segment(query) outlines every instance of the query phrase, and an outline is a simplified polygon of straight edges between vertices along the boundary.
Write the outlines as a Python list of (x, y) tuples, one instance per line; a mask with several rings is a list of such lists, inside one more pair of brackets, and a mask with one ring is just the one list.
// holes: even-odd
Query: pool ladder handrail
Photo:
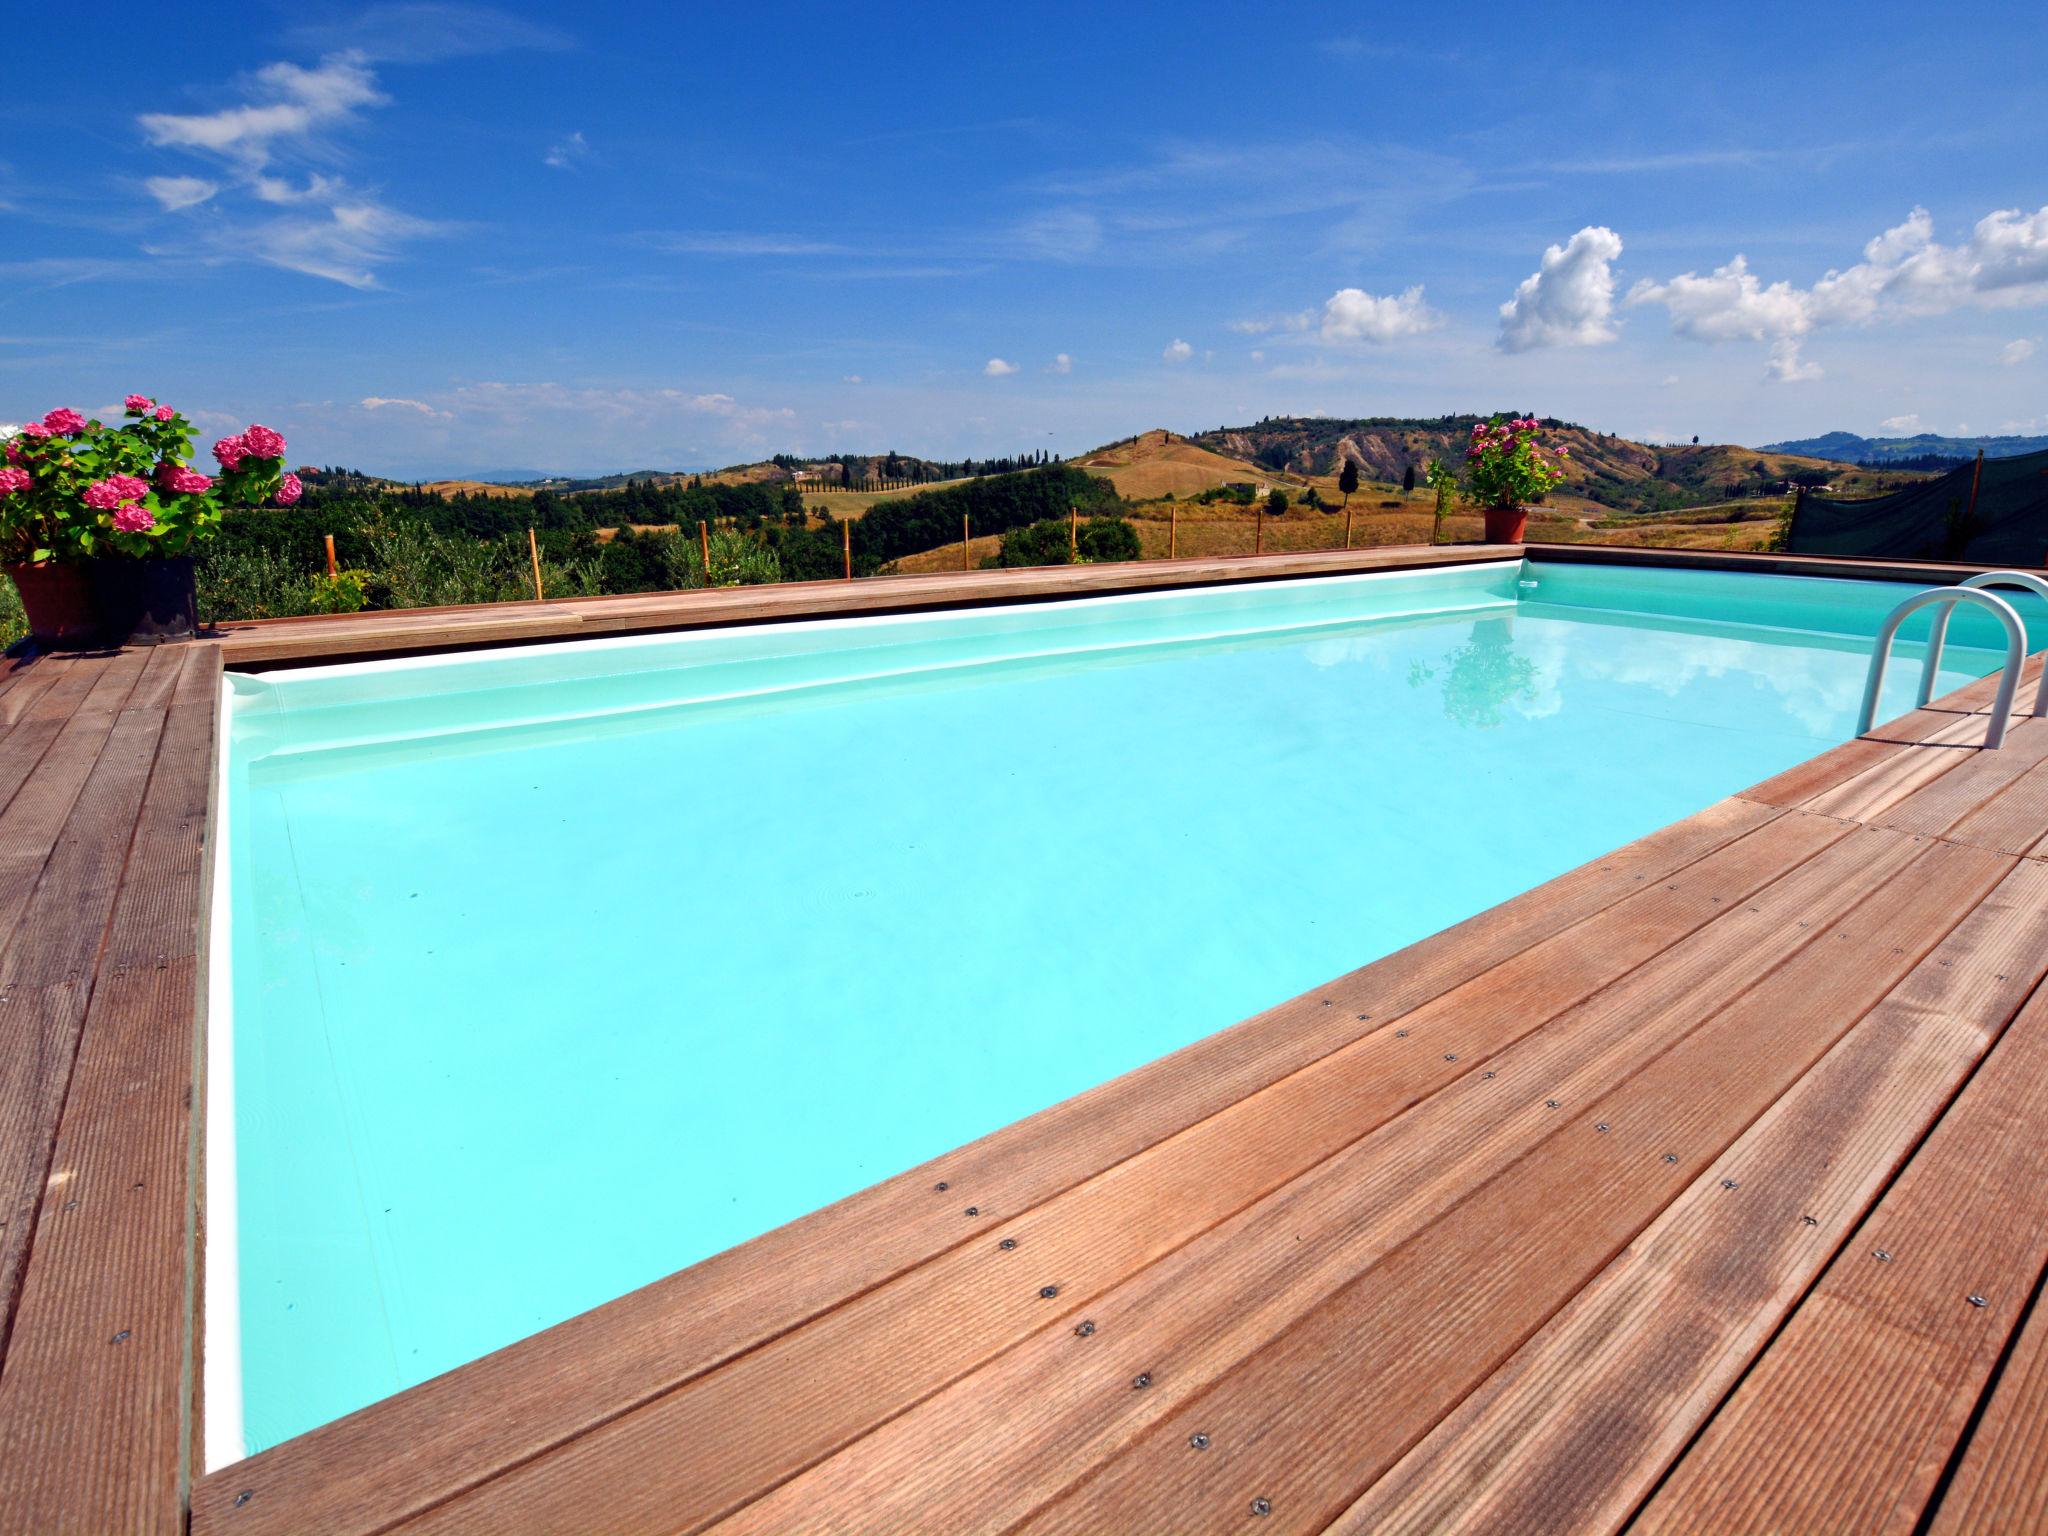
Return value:
[[(2026, 654), (2025, 631), (2017, 613), (2009, 603), (1980, 586), (1960, 585), (1929, 589), (1909, 597), (1896, 606), (1881, 624), (1867, 675), (1856, 735), (1866, 735), (1872, 727), (1897, 631), (1905, 619), (1922, 608), (1938, 606), (1944, 615), (1963, 602), (1987, 609), (2000, 623), (2006, 634), (2006, 651), (1983, 745), (1988, 751), (2002, 747)], [(1929, 696), (1937, 653), (1931, 644), (1924, 664), (1920, 697), (1923, 704)]]
[[(2048, 604), (2048, 579), (2034, 572), (2019, 570), (1986, 571), (1969, 577), (1956, 585), (1963, 588), (1986, 589), (2003, 586), (2029, 591)], [(1944, 605), (1936, 615), (1928, 646), (1926, 665), (1923, 669), (1918, 702), (1923, 707), (1930, 701), (1941, 663), (1949, 621), (1954, 611), (1954, 605)], [(2037, 688), (2033, 713), (2037, 717), (2048, 716), (2048, 666), (2044, 666)]]

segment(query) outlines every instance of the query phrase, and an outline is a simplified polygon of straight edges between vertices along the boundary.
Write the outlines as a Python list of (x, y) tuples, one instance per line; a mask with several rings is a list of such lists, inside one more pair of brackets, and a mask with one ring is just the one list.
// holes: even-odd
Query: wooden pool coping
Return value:
[[(1521, 547), (1461, 547), (928, 577), (243, 626), (198, 644), (14, 663), (0, 685), (0, 1512), (6, 1529), (263, 1531), (603, 1527), (609, 1529), (1437, 1529), (1450, 1524), (1721, 1529), (1822, 1524), (1990, 1530), (2048, 1523), (2048, 1323), (2037, 1304), (2048, 1242), (2048, 719), (2018, 720), (2000, 753), (1974, 750), (1990, 688), (1980, 682), (1453, 928), (754, 1241), (209, 1477), (197, 1470), (203, 918), (221, 669), (472, 645), (1520, 557)], [(1947, 582), (1975, 568), (1530, 545), (1536, 558)]]

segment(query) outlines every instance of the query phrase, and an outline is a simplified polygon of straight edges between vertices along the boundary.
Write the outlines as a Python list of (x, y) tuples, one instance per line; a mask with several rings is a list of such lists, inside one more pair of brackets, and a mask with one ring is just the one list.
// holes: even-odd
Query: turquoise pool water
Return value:
[[(231, 678), (225, 903), (231, 1010), (216, 1005), (215, 1097), (209, 1147), (209, 1464), (289, 1437), (637, 1287), (1108, 1078), (1433, 932), (1849, 737), (1874, 630), (1904, 587), (1742, 575), (1503, 564), (872, 621), (792, 625)], [(1967, 611), (1955, 619), (1944, 689), (1992, 669), (1990, 621)], [(1908, 707), (1918, 664), (1895, 667), (1886, 716)], [(2018, 595), (2036, 647), (2048, 640), (2048, 611)]]

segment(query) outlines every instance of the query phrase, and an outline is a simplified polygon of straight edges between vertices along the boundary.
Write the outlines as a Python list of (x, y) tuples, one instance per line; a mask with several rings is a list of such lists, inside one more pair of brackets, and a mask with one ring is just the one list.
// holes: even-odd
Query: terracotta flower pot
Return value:
[(84, 565), (53, 562), (12, 565), (5, 567), (20, 595), (31, 634), (42, 645), (53, 648), (73, 648), (90, 645), (98, 639), (99, 625), (89, 576)]
[(159, 559), (101, 558), (92, 563), (92, 587), (103, 637), (108, 643), (147, 645), (193, 637), (196, 630), (196, 604), (193, 560), (188, 556)]
[(1526, 531), (1529, 510), (1523, 506), (1511, 507), (1488, 507), (1483, 510), (1485, 542), (1495, 544), (1523, 542)]

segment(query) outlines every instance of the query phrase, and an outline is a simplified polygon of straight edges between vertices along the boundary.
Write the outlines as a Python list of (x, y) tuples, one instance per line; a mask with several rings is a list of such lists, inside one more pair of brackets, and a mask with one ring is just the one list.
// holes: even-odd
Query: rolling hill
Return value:
[(1875, 465), (1934, 457), (1958, 460), (1972, 459), (1980, 450), (1988, 458), (2013, 457), (2048, 449), (2048, 436), (1990, 436), (1962, 437), (1925, 433), (1904, 437), (1867, 438), (1841, 430), (1819, 436), (1769, 445), (1767, 451), (1817, 456), (1849, 463)]
[[(1743, 497), (1783, 492), (1791, 483), (1828, 484), (1839, 494), (1874, 494), (1920, 477), (1909, 471), (1876, 472), (1817, 457), (1730, 445), (1652, 445), (1598, 432), (1556, 419), (1544, 419), (1548, 440), (1571, 450), (1571, 468), (1562, 494), (1625, 512), (1669, 511)], [(1364, 479), (1397, 482), (1411, 465), (1419, 474), (1431, 457), (1461, 467), (1473, 423), (1488, 418), (1467, 414), (1430, 419), (1268, 418), (1254, 425), (1204, 432), (1186, 441), (1266, 470), (1318, 476), (1335, 475), (1346, 461), (1357, 464)]]

